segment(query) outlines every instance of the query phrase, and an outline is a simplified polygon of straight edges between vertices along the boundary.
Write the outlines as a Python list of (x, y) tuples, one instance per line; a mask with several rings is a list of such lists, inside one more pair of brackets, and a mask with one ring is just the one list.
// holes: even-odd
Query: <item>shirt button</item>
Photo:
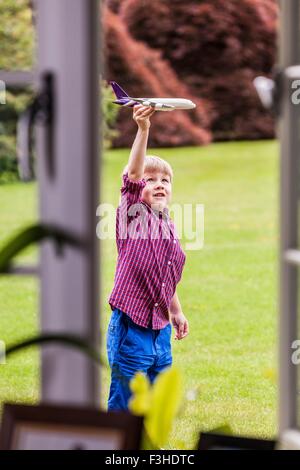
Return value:
[(162, 287), (166, 286), (165, 285), (165, 283), (162, 283)]
[(171, 261), (168, 261), (168, 265), (172, 264), (171, 263)]
[(176, 243), (176, 240), (173, 240), (173, 243)]
[(157, 307), (158, 305), (158, 303), (155, 303), (154, 306)]

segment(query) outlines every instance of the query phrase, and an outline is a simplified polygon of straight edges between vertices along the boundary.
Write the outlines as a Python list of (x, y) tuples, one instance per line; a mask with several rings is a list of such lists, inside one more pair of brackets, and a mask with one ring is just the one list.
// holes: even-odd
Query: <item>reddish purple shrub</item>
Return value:
[[(160, 51), (154, 51), (141, 42), (137, 42), (130, 37), (126, 28), (117, 15), (106, 9), (104, 18), (105, 24), (105, 55), (106, 69), (105, 76), (108, 80), (115, 79), (130, 95), (149, 96), (162, 96), (166, 97), (177, 96), (183, 96), (189, 99), (194, 99), (186, 85), (179, 80), (167, 62), (161, 59)], [(206, 144), (211, 141), (210, 124), (208, 113), (209, 105), (203, 100), (197, 99), (197, 108), (189, 113), (185, 112), (167, 113), (158, 112), (153, 116), (150, 140), (150, 145), (164, 146), (171, 145)], [(120, 135), (116, 140), (114, 145), (127, 145), (131, 143), (136, 130), (136, 125), (131, 117), (132, 111), (127, 108), (121, 110), (119, 117), (118, 124)]]
[[(152, 138), (158, 145), (173, 144), (178, 141), (191, 144), (198, 143), (199, 130), (205, 133), (201, 143), (210, 141), (210, 131), (215, 139), (267, 138), (274, 136), (274, 123), (269, 114), (261, 107), (252, 84), (253, 78), (260, 74), (269, 75), (275, 62), (278, 9), (276, 0), (162, 0), (108, 0), (106, 4), (118, 14), (109, 12), (105, 15), (107, 48), (106, 52), (107, 66), (107, 76), (114, 79), (137, 96), (180, 96), (189, 98), (200, 103), (196, 112), (175, 112), (163, 117), (156, 114), (153, 121)], [(120, 115), (120, 126), (128, 126), (123, 123), (129, 113)], [(132, 142), (127, 139), (127, 145)]]

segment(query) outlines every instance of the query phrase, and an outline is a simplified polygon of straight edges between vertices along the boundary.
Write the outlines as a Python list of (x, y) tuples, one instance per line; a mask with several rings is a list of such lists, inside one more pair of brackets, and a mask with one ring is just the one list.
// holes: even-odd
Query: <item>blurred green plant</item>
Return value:
[(21, 70), (27, 70), (31, 69), (33, 65), (34, 55), (35, 39), (33, 23), (33, 17), (31, 5), (33, 3), (29, 0), (1, 0), (0, 5), (0, 69)]
[(115, 98), (111, 88), (106, 82), (105, 80), (101, 80), (101, 97), (102, 119), (102, 130), (103, 146), (105, 150), (111, 147), (113, 139), (118, 135), (118, 131), (115, 128), (115, 126), (119, 110), (118, 106), (114, 105), (113, 102)]
[[(34, 26), (35, 18), (31, 0), (1, 0), (0, 5), (0, 69), (5, 70), (29, 70), (34, 67), (36, 42), (35, 28)], [(29, 87), (25, 89), (6, 89), (6, 104), (0, 105), (0, 183), (13, 181), (18, 179), (18, 170), (16, 156), (16, 129), (18, 117), (29, 104), (33, 97), (34, 92)], [(113, 138), (118, 135), (114, 127), (118, 113), (118, 107), (112, 104), (114, 97), (111, 89), (104, 80), (100, 80), (100, 85), (102, 97), (101, 109), (102, 117), (102, 129), (103, 147), (106, 149), (111, 146)]]
[[(35, 49), (35, 34), (33, 21), (32, 2), (29, 0), (1, 0), (0, 5), (0, 69), (5, 70), (28, 70), (32, 69), (34, 65)], [(26, 108), (32, 98), (33, 92), (29, 89), (24, 90), (18, 89), (11, 90), (6, 88), (6, 103), (0, 105), (0, 183), (10, 182), (18, 179), (16, 153), (16, 126), (18, 117), (22, 111)]]
[(142, 448), (146, 450), (160, 449), (166, 444), (176, 415), (179, 409), (180, 403), (182, 399), (183, 392), (181, 375), (177, 368), (171, 367), (161, 372), (156, 379), (152, 386), (149, 380), (143, 373), (138, 372), (130, 382), (130, 388), (133, 394), (129, 402), (129, 410), (134, 414), (140, 416), (144, 416), (144, 432)]
[(6, 105), (0, 105), (0, 183), (15, 181), (18, 179), (18, 168), (16, 152), (16, 125), (18, 117), (26, 108), (29, 104), (33, 97), (33, 92), (28, 89), (27, 91), (15, 90), (15, 92), (6, 91)]
[(64, 245), (80, 246), (84, 243), (71, 234), (54, 226), (48, 225), (37, 224), (28, 227), (22, 230), (16, 235), (10, 239), (6, 243), (0, 250), (0, 274), (8, 272), (11, 267), (13, 259), (25, 248), (34, 243), (39, 242), (45, 239), (52, 239), (56, 244), (56, 248), (61, 251)]
[(15, 142), (13, 136), (0, 135), (0, 184), (3, 183), (15, 181), (17, 178), (17, 162), (15, 154)]
[(106, 365), (102, 360), (99, 352), (90, 345), (88, 341), (80, 337), (75, 335), (71, 335), (67, 333), (57, 333), (53, 334), (43, 334), (39, 335), (29, 338), (21, 340), (7, 347), (5, 351), (0, 352), (0, 360), (9, 356), (23, 350), (35, 345), (60, 344), (77, 349), (86, 355), (91, 359), (100, 365)]
[[(18, 90), (6, 92), (6, 104), (0, 107), (0, 183), (13, 181), (18, 179), (18, 169), (16, 153), (16, 126), (19, 115), (25, 110), (32, 100), (34, 95), (32, 90), (28, 89), (22, 91)], [(106, 149), (110, 148), (114, 137), (118, 135), (118, 131), (114, 128), (118, 114), (119, 108), (112, 103), (114, 97), (111, 89), (104, 80), (100, 82), (101, 90), (100, 90), (102, 97), (101, 104), (102, 110), (101, 114), (102, 118), (102, 129), (103, 147)]]
[[(138, 372), (133, 378), (130, 383), (130, 388), (132, 392), (132, 396), (129, 402), (129, 409), (133, 414), (144, 417), (144, 430), (142, 442), (142, 449), (147, 450), (152, 450), (161, 449), (166, 445), (175, 419), (181, 407), (183, 399), (183, 387), (181, 374), (177, 368), (171, 367), (161, 372), (152, 385), (147, 377), (143, 372)], [(210, 432), (220, 434), (232, 435), (232, 428), (225, 423), (209, 431)], [(185, 449), (184, 443), (178, 441), (176, 449)]]

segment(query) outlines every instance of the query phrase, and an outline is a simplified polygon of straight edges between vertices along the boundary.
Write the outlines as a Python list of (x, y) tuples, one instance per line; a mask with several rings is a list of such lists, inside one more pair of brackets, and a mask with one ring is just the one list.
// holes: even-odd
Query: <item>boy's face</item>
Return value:
[(157, 171), (146, 171), (143, 177), (146, 181), (146, 185), (143, 189), (141, 199), (153, 208), (157, 210), (163, 210), (168, 205), (171, 200), (172, 192), (172, 183), (168, 174)]

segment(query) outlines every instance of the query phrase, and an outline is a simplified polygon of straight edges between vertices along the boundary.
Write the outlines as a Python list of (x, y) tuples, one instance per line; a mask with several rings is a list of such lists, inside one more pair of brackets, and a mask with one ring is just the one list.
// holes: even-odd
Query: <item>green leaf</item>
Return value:
[[(44, 334), (32, 337), (18, 342), (6, 348), (5, 355), (7, 357), (19, 351), (35, 345), (39, 344), (43, 345), (51, 343), (60, 343), (64, 345), (78, 349), (91, 359), (99, 364), (103, 365), (104, 364), (98, 352), (85, 340), (78, 336), (74, 335), (65, 334), (61, 333), (61, 334), (56, 333), (54, 334)], [(1, 350), (0, 353), (1, 356)]]
[(145, 427), (151, 441), (160, 448), (165, 444), (167, 440), (172, 427), (173, 421), (179, 408), (182, 397), (182, 382), (180, 372), (174, 367), (161, 372), (158, 376), (153, 386), (152, 390), (151, 405), (150, 410), (145, 419)]
[(0, 252), (0, 273), (7, 272), (9, 269), (12, 259), (24, 249), (31, 244), (47, 238), (53, 239), (57, 244), (60, 249), (63, 244), (67, 244), (80, 246), (81, 242), (72, 235), (56, 227), (37, 224), (38, 225), (31, 226), (23, 230), (5, 245)]
[(136, 415), (142, 416), (148, 413), (151, 402), (151, 392), (152, 394), (149, 378), (143, 373), (138, 371), (130, 382), (130, 388), (133, 394), (130, 400), (128, 405), (131, 412)]
[(215, 434), (230, 435), (234, 434), (233, 433), (231, 428), (228, 424), (224, 424), (220, 426), (218, 426), (218, 427), (208, 431), (207, 432)]

